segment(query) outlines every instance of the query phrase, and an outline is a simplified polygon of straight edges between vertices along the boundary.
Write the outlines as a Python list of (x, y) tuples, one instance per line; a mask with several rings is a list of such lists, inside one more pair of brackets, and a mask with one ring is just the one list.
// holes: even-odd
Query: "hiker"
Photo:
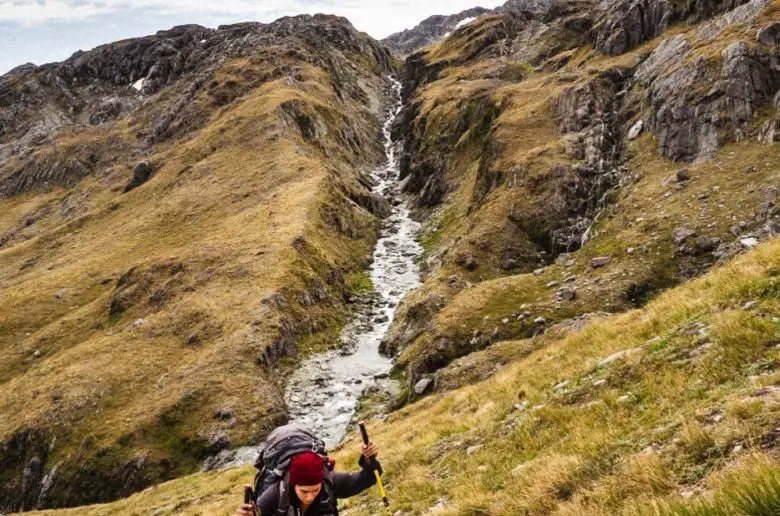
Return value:
[[(310, 451), (304, 451), (293, 456), (290, 461), (287, 479), (265, 489), (254, 504), (248, 503), (242, 504), (236, 512), (236, 516), (252, 516), (258, 514), (262, 516), (272, 516), (280, 514), (287, 516), (338, 516), (337, 499), (350, 497), (359, 494), (374, 485), (376, 481), (374, 471), (383, 472), (377, 459), (378, 449), (376, 445), (370, 442), (362, 446), (362, 453), (359, 462), (362, 471), (355, 473), (337, 473), (330, 470), (329, 463), (321, 454)], [(288, 509), (282, 513), (280, 510), (286, 505)], [(287, 497), (287, 502), (281, 499)]]

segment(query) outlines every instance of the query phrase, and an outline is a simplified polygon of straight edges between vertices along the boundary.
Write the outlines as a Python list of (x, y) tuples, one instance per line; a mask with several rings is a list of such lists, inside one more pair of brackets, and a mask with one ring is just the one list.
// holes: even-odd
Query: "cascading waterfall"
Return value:
[(395, 144), (391, 138), (391, 128), (402, 107), (400, 94), (401, 84), (390, 77), (395, 103), (383, 127), (386, 164), (373, 172), (374, 192), (396, 204), (391, 215), (385, 222), (381, 237), (376, 246), (370, 272), (376, 298), (369, 325), (357, 320), (345, 329), (345, 334), (350, 335), (355, 344), (339, 351), (331, 351), (305, 361), (289, 381), (285, 396), (292, 421), (299, 422), (312, 429), (325, 439), (327, 445), (334, 445), (342, 439), (354, 414), (356, 403), (367, 387), (378, 382), (390, 383), (385, 377), (392, 367), (390, 359), (379, 354), (379, 346), (393, 319), (397, 306), (405, 294), (420, 285), (420, 272), (414, 260), (423, 252), (416, 239), (420, 228), (419, 224), (410, 218), (408, 205), (400, 200), (399, 166)]
[[(367, 309), (347, 324), (342, 334), (343, 349), (324, 352), (305, 360), (290, 378), (284, 395), (291, 421), (303, 424), (321, 436), (329, 446), (335, 445), (343, 438), (354, 415), (357, 403), (366, 389), (372, 386), (391, 391), (395, 382), (387, 377), (392, 365), (391, 358), (380, 355), (379, 347), (393, 319), (397, 306), (406, 293), (420, 285), (420, 272), (415, 260), (423, 251), (417, 240), (420, 225), (411, 219), (408, 204), (402, 200), (400, 176), (396, 145), (391, 139), (391, 128), (402, 107), (401, 84), (389, 76), (394, 101), (383, 127), (384, 147), (386, 159), (385, 165), (373, 171), (374, 192), (388, 199), (394, 207), (392, 213), (384, 222), (381, 236), (375, 248), (370, 272), (374, 293)], [(262, 447), (245, 447), (221, 453), (204, 464), (204, 469), (232, 467), (254, 462)]]

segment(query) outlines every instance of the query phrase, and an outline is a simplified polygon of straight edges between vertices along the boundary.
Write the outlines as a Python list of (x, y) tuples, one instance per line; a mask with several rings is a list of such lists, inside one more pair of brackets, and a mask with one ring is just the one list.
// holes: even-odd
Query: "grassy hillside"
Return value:
[[(382, 158), (380, 134), (387, 64), (356, 51), (350, 56), (351, 76), (343, 76), (339, 91), (333, 77), (348, 59), (340, 54), (329, 66), (309, 64), (319, 53), (292, 39), (219, 64), (189, 100), (183, 122), (198, 114), (199, 126), (147, 148), (142, 135), (162, 107), (192, 86), (184, 79), (148, 98), (131, 116), (96, 128), (72, 124), (28, 158), (23, 156), (5, 163), (3, 172), (17, 169), (30, 174), (34, 163), (65, 162), (91, 152), (98, 155), (96, 170), (79, 180), (52, 181), (0, 200), (0, 235), (6, 235), (0, 250), (0, 414), (0, 495), (13, 509), (102, 502), (198, 469), (205, 457), (227, 447), (259, 442), (273, 426), (286, 419), (281, 380), (298, 355), (333, 344), (346, 315), (347, 274), (366, 267), (377, 231), (378, 200), (369, 204), (368, 173)], [(133, 158), (141, 153), (155, 171), (148, 181), (126, 192)], [(232, 99), (215, 101), (215, 94), (234, 93)]]
[[(547, 514), (768, 514), (745, 504), (778, 503), (778, 372), (780, 336), (780, 181), (778, 45), (760, 42), (756, 32), (780, 18), (780, 0), (751, 2), (719, 17), (732, 3), (683, 4), (646, 0), (649, 26), (634, 29), (632, 3), (620, 0), (595, 8), (590, 1), (559, 0), (544, 15), (506, 10), (464, 25), (442, 42), (411, 55), (403, 69), (405, 106), (393, 131), (402, 142), (401, 173), (423, 230), (425, 282), (403, 301), (383, 346), (407, 382), (390, 415), (370, 427), (385, 459), (392, 514), (488, 515)], [(391, 62), (386, 50), (333, 17), (302, 17), (236, 30), (263, 45), (235, 56), (233, 43), (204, 58), (207, 68), (168, 82), (155, 78), (147, 97), (120, 101), (129, 114), (107, 123), (58, 126), (50, 136), (19, 136), (26, 151), (8, 153), (7, 134), (0, 137), (0, 412), (14, 416), (0, 420), (0, 495), (13, 496), (13, 510), (105, 502), (139, 491), (129, 499), (72, 510), (76, 514), (230, 514), (252, 474), (249, 468), (184, 476), (219, 449), (257, 442), (285, 417), (281, 401), (283, 377), (300, 355), (332, 345), (343, 322), (349, 290), (366, 287), (361, 279), (386, 203), (369, 193), (368, 170), (382, 158), (378, 121)], [(15, 78), (0, 81), (0, 106), (9, 84), (21, 95), (65, 86), (42, 71), (38, 85)], [(373, 493), (349, 502), (344, 514), (382, 513)], [(79, 106), (57, 89), (53, 103), (29, 107), (51, 126), (53, 105)], [(354, 464), (358, 445), (354, 436), (336, 454), (341, 466)], [(154, 172), (146, 182), (131, 170), (143, 159)], [(433, 379), (431, 392), (415, 393), (419, 379)]]
[[(776, 233), (779, 146), (757, 140), (762, 126), (778, 117), (771, 95), (754, 98), (753, 118), (745, 121), (737, 135), (725, 120), (734, 115), (724, 108), (719, 150), (713, 159), (694, 162), (669, 157), (662, 130), (651, 130), (661, 117), (648, 76), (657, 73), (659, 83), (675, 75), (710, 69), (714, 75), (701, 77), (688, 102), (705, 106), (716, 97), (728, 53), (739, 40), (757, 52), (772, 51), (755, 43), (755, 32), (777, 18), (780, 6), (775, 0), (747, 22), (728, 25), (713, 39), (697, 38), (705, 23), (672, 25), (663, 35), (616, 57), (595, 52), (583, 32), (578, 37), (566, 29), (567, 20), (549, 23), (538, 41), (526, 39), (535, 24), (509, 14), (485, 17), (455, 32), (450, 38), (411, 57), (407, 64), (408, 128), (399, 130), (405, 137), (410, 191), (417, 201), (419, 216), (425, 220), (422, 238), (428, 275), (423, 286), (403, 302), (386, 347), (398, 355), (398, 367), (410, 377), (406, 400), (415, 398), (410, 388), (423, 376), (435, 377), (437, 388), (449, 388), (455, 375), (440, 370), (457, 358), (504, 340), (530, 337), (555, 324), (593, 312), (618, 312), (642, 305), (659, 292), (698, 275), (746, 248), (741, 239)], [(672, 38), (683, 42), (662, 71), (651, 67), (653, 53)], [(638, 122), (644, 122), (645, 131), (632, 140), (627, 133)], [(594, 268), (593, 258), (608, 258), (607, 264)]]
[[(490, 360), (488, 354), (501, 355), (509, 363), (487, 380), (417, 402), (370, 426), (371, 437), (381, 445), (391, 506), (388, 514), (489, 514), (494, 515), (597, 514), (775, 514), (749, 507), (780, 503), (777, 445), (780, 392), (777, 366), (780, 354), (780, 240), (775, 239), (687, 284), (664, 293), (643, 308), (595, 321), (567, 334), (553, 331), (529, 340), (503, 342), (474, 356), (475, 361)], [(251, 480), (251, 468), (195, 475), (158, 486), (116, 504), (73, 510), (72, 514), (230, 514), (240, 497), (240, 484)], [(348, 503), (348, 514), (383, 514), (375, 494), (371, 491)], [(355, 461), (358, 436), (353, 436), (335, 456), (344, 469)]]

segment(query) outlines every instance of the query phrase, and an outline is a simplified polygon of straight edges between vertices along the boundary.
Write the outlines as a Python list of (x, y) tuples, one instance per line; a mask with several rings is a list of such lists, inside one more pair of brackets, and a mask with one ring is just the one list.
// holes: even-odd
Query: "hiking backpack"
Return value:
[(332, 494), (330, 475), (333, 469), (334, 461), (328, 458), (324, 441), (308, 429), (298, 424), (293, 423), (278, 427), (270, 433), (266, 439), (264, 447), (255, 464), (258, 471), (255, 477), (254, 486), (255, 501), (269, 488), (277, 486), (280, 491), (278, 515), (286, 514), (290, 504), (288, 474), (291, 459), (298, 454), (309, 450), (323, 457), (326, 470), (325, 490)]

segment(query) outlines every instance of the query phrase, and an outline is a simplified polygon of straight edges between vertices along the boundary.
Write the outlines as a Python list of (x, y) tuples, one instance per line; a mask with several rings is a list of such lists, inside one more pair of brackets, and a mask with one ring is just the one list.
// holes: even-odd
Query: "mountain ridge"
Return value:
[[(275, 425), (286, 419), (280, 380), (298, 355), (331, 346), (347, 314), (353, 276), (366, 266), (387, 202), (370, 193), (369, 171), (382, 159), (381, 124), (391, 56), (341, 18), (305, 15), (264, 25), (248, 24), (212, 31), (189, 25), (75, 55), (68, 61), (5, 78), (0, 93), (2, 111), (0, 269), (1, 404), (3, 413), (17, 414), (0, 424), (0, 497), (4, 511), (108, 501), (197, 469), (205, 458), (229, 446), (257, 443)], [(139, 91), (131, 85), (145, 78)]]
[[(208, 29), (186, 26), (74, 56), (65, 63), (22, 69), (0, 79), (0, 405), (11, 417), (0, 422), (0, 510), (59, 508), (131, 497), (110, 504), (75, 508), (71, 513), (232, 513), (249, 468), (189, 475), (208, 457), (222, 450), (259, 443), (270, 428), (286, 420), (281, 394), (286, 376), (304, 356), (341, 346), (337, 339), (358, 294), (368, 289), (365, 271), (390, 202), (373, 194), (369, 171), (383, 161), (380, 121), (388, 115), (388, 74), (402, 78), (404, 105), (394, 126), (406, 196), (421, 224), (423, 285), (402, 301), (381, 348), (396, 360), (392, 377), (403, 384), (398, 397), (370, 387), (356, 417), (366, 417), (383, 454), (393, 512), (401, 514), (677, 514), (703, 503), (737, 512), (726, 495), (747, 485), (730, 481), (731, 470), (763, 487), (777, 470), (777, 235), (780, 231), (778, 128), (780, 117), (780, 0), (670, 2), (661, 0), (557, 1), (546, 4), (515, 2), (459, 27), (441, 41), (428, 40), (401, 65), (388, 50), (337, 17), (318, 15)], [(347, 514), (372, 514), (381, 508), (367, 493), (348, 503)], [(340, 463), (352, 464), (358, 449), (352, 437), (335, 450)]]

